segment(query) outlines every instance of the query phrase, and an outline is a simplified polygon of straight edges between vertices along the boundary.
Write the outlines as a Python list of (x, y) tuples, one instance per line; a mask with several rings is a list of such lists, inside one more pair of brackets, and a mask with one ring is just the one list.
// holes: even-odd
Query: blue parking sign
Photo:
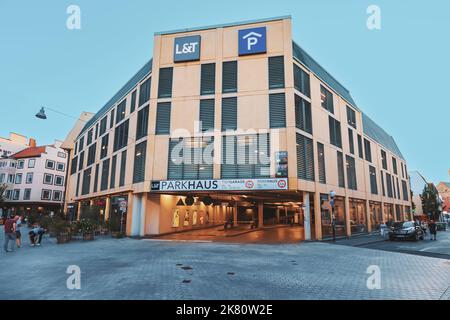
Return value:
[(259, 28), (254, 28), (242, 30), (239, 30), (239, 56), (245, 55), (258, 54), (262, 53), (266, 53), (267, 49), (266, 34), (266, 27), (257, 27)]

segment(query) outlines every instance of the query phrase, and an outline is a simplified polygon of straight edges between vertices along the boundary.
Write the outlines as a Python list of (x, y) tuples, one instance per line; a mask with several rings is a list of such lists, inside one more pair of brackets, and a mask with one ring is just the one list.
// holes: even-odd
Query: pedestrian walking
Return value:
[(15, 229), (16, 241), (16, 245), (19, 249), (21, 246), (21, 227), (24, 220), (24, 218), (22, 214), (17, 221)]
[(388, 228), (385, 222), (383, 221), (380, 225), (380, 230), (381, 236), (385, 239), (388, 232), (387, 231)]
[[(15, 218), (11, 218), (7, 219), (4, 225), (4, 231), (5, 235), (4, 244), (4, 251), (7, 252), (14, 252), (15, 238), (16, 223), (19, 218), (18, 216), (13, 217)], [(12, 247), (13, 248), (9, 249), (9, 242), (12, 241)]]
[(437, 226), (434, 220), (431, 220), (430, 225), (429, 223), (430, 236), (430, 240), (433, 241), (433, 240), (436, 241), (437, 235)]
[(40, 246), (41, 244), (42, 237), (45, 232), (45, 230), (41, 227), (39, 225), (35, 225), (35, 227), (29, 231), (29, 235), (30, 243), (31, 246)]

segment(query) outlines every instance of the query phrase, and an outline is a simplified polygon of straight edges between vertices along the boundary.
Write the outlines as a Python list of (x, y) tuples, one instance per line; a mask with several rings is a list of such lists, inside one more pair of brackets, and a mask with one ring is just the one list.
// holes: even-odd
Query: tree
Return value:
[(440, 209), (438, 191), (434, 185), (434, 184), (430, 183), (425, 186), (423, 191), (421, 195), (420, 195), (422, 203), (422, 206), (424, 214), (428, 215), (429, 218), (433, 220), (439, 220), (440, 213)]

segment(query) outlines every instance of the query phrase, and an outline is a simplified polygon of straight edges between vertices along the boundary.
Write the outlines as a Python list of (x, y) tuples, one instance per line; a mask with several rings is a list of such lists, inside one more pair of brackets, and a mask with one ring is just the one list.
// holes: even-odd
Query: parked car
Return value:
[(416, 241), (424, 239), (424, 233), (421, 227), (416, 225), (413, 221), (408, 221), (406, 222), (395, 222), (391, 228), (389, 232), (389, 239), (392, 241), (399, 239), (413, 240)]
[(446, 231), (447, 229), (447, 224), (444, 222), (438, 222), (436, 223), (437, 227), (437, 231)]

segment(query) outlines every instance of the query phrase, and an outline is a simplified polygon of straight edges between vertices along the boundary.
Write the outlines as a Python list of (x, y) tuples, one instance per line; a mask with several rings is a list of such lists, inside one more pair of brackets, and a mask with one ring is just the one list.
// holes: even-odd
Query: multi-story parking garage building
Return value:
[(70, 163), (67, 200), (69, 210), (80, 213), (86, 205), (97, 205), (104, 219), (116, 219), (123, 211), (125, 215), (127, 235), (136, 236), (154, 235), (208, 227), (229, 222), (234, 225), (251, 225), (259, 227), (287, 223), (303, 226), (305, 239), (321, 239), (331, 236), (333, 221), (337, 235), (346, 236), (374, 230), (383, 221), (410, 219), (410, 192), (406, 162), (393, 138), (359, 109), (348, 91), (292, 40), (291, 17), (270, 19), (155, 33), (153, 58), (87, 123), (76, 140)]

